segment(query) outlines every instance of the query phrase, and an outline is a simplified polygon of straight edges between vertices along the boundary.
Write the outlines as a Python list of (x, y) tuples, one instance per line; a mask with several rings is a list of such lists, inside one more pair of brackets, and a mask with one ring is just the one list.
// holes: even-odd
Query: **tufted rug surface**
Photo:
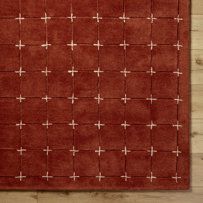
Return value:
[(57, 190), (61, 189), (76, 190), (125, 190), (168, 189), (189, 189), (189, 79), (189, 0), (32, 0), (0, 0), (0, 189), (45, 190)]

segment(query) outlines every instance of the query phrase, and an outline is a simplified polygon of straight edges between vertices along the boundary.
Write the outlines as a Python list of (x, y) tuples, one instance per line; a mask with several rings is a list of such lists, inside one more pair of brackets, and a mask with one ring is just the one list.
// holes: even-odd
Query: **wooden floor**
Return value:
[(100, 203), (169, 203), (203, 203), (203, 0), (192, 0), (192, 26), (191, 31), (192, 35), (191, 60), (192, 76), (191, 80), (192, 86), (192, 126), (191, 139), (192, 177), (191, 190), (186, 192), (177, 191), (145, 192), (63, 192), (38, 192), (34, 191), (24, 192), (0, 192), (0, 203), (71, 203), (91, 203), (95, 202)]

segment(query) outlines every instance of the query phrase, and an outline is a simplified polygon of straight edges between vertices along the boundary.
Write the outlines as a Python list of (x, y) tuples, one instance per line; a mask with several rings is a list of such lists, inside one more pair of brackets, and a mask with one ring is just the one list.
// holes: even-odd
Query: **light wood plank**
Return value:
[(192, 14), (195, 15), (203, 15), (203, 1), (201, 0), (191, 0)]
[(203, 120), (194, 119), (192, 122), (191, 133), (191, 152), (194, 153), (203, 153)]
[(202, 50), (200, 49), (196, 50), (191, 50), (191, 67), (192, 71), (194, 71), (203, 70), (203, 48)]
[(194, 119), (203, 119), (203, 85), (192, 85), (192, 97), (191, 99), (192, 105), (191, 109), (192, 108), (191, 118)]
[(148, 191), (126, 192), (59, 192), (43, 193), (39, 193), (38, 203), (91, 203), (95, 202), (100, 203), (193, 203), (191, 202), (198, 203), (202, 203), (203, 201), (203, 188), (201, 187), (194, 187), (193, 190), (189, 191), (154, 191), (146, 192)]
[(191, 159), (192, 157), (191, 161), (192, 159), (191, 166), (191, 175), (192, 179), (191, 183), (192, 189), (195, 186), (199, 186), (203, 187), (203, 155), (202, 153), (200, 154), (192, 154)]
[(192, 85), (201, 85), (199, 84), (203, 85), (203, 78), (202, 80), (203, 76), (203, 70), (197, 70), (193, 71), (192, 69), (191, 74), (191, 81)]
[(191, 30), (194, 31), (203, 31), (203, 15), (192, 15), (191, 22)]
[(38, 196), (37, 192), (23, 191), (4, 191), (0, 192), (0, 203), (37, 203), (38, 201)]
[(191, 49), (203, 49), (203, 37), (202, 39), (203, 33), (203, 16), (201, 15), (192, 15), (191, 24)]
[(203, 34), (203, 31), (191, 31), (192, 42), (191, 43), (191, 49), (203, 49), (203, 36), (202, 38)]
[(193, 203), (202, 203), (203, 201), (203, 188), (195, 188), (191, 191), (173, 191), (165, 192), (167, 191), (157, 192), (148, 192), (144, 191), (140, 192), (86, 192), (64, 193), (66, 192), (48, 193), (40, 194), (39, 196), (38, 203), (95, 203), (93, 202), (100, 203)]

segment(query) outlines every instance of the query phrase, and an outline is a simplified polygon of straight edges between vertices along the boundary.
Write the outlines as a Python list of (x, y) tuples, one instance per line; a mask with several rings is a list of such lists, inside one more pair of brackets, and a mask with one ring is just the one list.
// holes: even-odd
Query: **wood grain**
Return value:
[(192, 102), (192, 114), (191, 143), (191, 158), (192, 162), (191, 164), (192, 178), (190, 191), (159, 191), (153, 192), (149, 191), (135, 192), (67, 192), (63, 191), (57, 192), (20, 192), (0, 192), (0, 203), (54, 203), (91, 203), (95, 202), (100, 203), (169, 203), (202, 203), (203, 201), (203, 0), (192, 0), (192, 12), (191, 43), (192, 41), (191, 50), (191, 64)]

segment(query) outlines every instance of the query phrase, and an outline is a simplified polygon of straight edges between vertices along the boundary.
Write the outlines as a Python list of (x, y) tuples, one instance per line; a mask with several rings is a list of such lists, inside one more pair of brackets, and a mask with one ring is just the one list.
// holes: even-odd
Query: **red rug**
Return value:
[(32, 0), (0, 0), (0, 189), (48, 189), (92, 190), (101, 189), (107, 190), (164, 189), (189, 189), (189, 183), (189, 5), (189, 0)]

